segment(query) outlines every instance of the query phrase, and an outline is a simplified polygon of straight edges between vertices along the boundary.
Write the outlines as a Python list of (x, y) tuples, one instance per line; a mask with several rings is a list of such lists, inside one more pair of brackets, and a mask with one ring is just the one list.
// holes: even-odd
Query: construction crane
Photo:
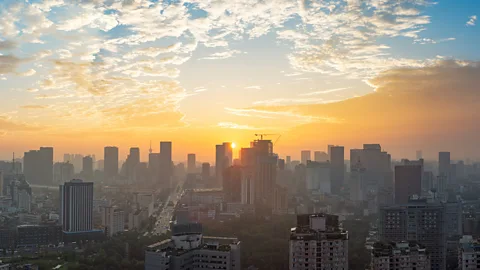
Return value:
[(281, 136), (281, 134), (254, 134), (255, 136), (260, 137), (260, 140), (263, 140), (263, 137), (266, 136), (278, 136), (273, 144), (274, 146), (277, 143)]

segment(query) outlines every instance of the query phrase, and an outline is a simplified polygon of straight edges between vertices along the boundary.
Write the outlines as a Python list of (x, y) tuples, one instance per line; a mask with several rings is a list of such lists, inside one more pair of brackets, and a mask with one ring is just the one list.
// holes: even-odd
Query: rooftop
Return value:
[(418, 242), (414, 241), (404, 241), (400, 242), (377, 242), (373, 244), (373, 248), (372, 252), (373, 256), (378, 257), (390, 256), (399, 255), (422, 254), (427, 254), (426, 248)]

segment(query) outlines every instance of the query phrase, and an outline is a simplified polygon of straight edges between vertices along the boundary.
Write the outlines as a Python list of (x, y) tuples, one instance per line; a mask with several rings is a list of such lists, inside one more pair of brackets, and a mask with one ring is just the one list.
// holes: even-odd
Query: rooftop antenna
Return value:
[(151, 154), (153, 152), (152, 147), (152, 143), (150, 139), (150, 144), (149, 153)]

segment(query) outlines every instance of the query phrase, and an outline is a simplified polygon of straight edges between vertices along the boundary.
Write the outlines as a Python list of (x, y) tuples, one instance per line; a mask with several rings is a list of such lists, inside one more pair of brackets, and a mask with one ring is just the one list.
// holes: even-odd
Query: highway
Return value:
[(175, 187), (170, 195), (163, 205), (161, 205), (157, 211), (157, 219), (155, 228), (152, 234), (160, 235), (166, 233), (170, 228), (170, 222), (172, 219), (174, 214), (175, 208), (183, 193), (183, 181), (179, 181), (181, 182)]

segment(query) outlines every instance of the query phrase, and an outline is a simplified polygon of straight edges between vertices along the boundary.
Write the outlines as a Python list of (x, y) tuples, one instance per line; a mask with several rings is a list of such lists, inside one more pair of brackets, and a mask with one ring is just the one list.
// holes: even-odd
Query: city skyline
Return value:
[(231, 141), (240, 146), (248, 145), (255, 133), (273, 133), (283, 135), (276, 147), (279, 153), (294, 154), (299, 149), (325, 150), (325, 145), (332, 143), (358, 149), (364, 143), (378, 142), (394, 156), (414, 158), (414, 150), (422, 149), (426, 158), (434, 158), (437, 151), (450, 151), (455, 159), (478, 158), (479, 145), (474, 143), (480, 128), (475, 123), (479, 118), (476, 106), (480, 74), (479, 57), (476, 47), (480, 37), (476, 19), (480, 9), (469, 1), (363, 1), (292, 1), (282, 0), (251, 3), (247, 0), (230, 3), (195, 1), (89, 1), (78, 3), (63, 1), (0, 1), (0, 14), (7, 19), (0, 22), (0, 88), (2, 92), (0, 115), (0, 159), (9, 159), (11, 152), (23, 152), (43, 146), (54, 146), (58, 153), (93, 153), (100, 157), (104, 145), (117, 145), (123, 157), (129, 147), (141, 147), (143, 160), (150, 141), (174, 141), (173, 160), (196, 152), (198, 160), (210, 160), (214, 153), (211, 146), (222, 141)]

